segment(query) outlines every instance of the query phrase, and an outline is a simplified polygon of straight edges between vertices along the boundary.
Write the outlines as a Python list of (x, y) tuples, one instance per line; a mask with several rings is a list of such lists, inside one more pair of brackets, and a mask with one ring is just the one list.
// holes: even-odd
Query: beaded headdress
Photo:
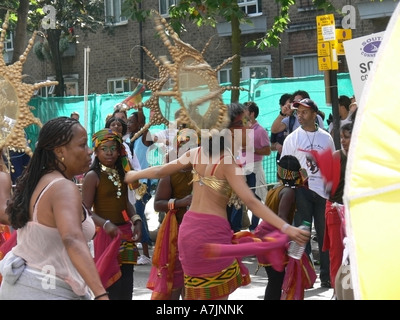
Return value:
[(307, 173), (305, 169), (301, 168), (297, 171), (294, 171), (286, 169), (282, 167), (278, 164), (277, 168), (277, 172), (279, 179), (281, 179), (284, 185), (290, 187), (294, 188), (298, 186), (304, 185), (308, 178)]
[(120, 134), (108, 128), (107, 128), (99, 131), (98, 131), (92, 135), (92, 145), (93, 149), (95, 149), (100, 145), (108, 141), (116, 141), (119, 143), (120, 149), (120, 155), (123, 168), (125, 172), (132, 170), (129, 160), (127, 156), (127, 153), (121, 137)]

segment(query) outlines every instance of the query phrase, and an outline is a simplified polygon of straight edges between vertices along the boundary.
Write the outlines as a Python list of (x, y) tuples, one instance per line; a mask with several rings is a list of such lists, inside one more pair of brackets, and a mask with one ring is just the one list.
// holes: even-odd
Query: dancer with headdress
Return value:
[[(213, 258), (205, 260), (205, 250), (208, 243), (231, 245), (233, 233), (228, 222), (226, 207), (232, 194), (236, 193), (245, 203), (251, 211), (283, 232), (291, 238), (301, 244), (305, 244), (309, 236), (309, 232), (301, 230), (290, 225), (280, 218), (270, 209), (257, 199), (246, 183), (241, 169), (236, 163), (232, 153), (232, 130), (244, 131), (243, 120), (243, 106), (236, 103), (228, 106), (231, 126), (227, 129), (210, 131), (201, 137), (201, 146), (187, 151), (178, 159), (159, 166), (154, 166), (138, 172), (131, 171), (126, 174), (125, 181), (130, 182), (144, 178), (158, 179), (172, 174), (181, 170), (193, 170), (193, 192), (191, 204), (183, 219), (178, 236), (179, 257), (184, 271), (185, 299), (227, 299), (231, 293), (241, 286), (249, 283), (250, 279), (248, 271), (241, 261), (233, 256)], [(256, 242), (251, 244), (257, 247)]]
[(138, 252), (134, 240), (141, 238), (141, 220), (128, 198), (128, 186), (124, 182), (125, 172), (131, 169), (123, 143), (121, 135), (109, 129), (103, 129), (93, 134), (92, 139), (95, 157), (89, 172), (85, 176), (82, 188), (82, 194), (83, 200), (87, 207), (93, 209), (93, 219), (98, 227), (96, 236), (94, 240), (94, 258), (104, 285), (108, 289), (110, 300), (132, 300), (133, 288), (133, 274)]

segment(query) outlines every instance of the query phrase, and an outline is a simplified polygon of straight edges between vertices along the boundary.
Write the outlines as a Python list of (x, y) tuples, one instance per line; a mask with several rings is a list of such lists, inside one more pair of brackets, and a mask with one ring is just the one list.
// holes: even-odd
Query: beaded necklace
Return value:
[(116, 194), (118, 199), (120, 198), (122, 194), (121, 189), (122, 184), (121, 183), (119, 174), (117, 170), (107, 167), (100, 163), (100, 168), (102, 172), (106, 172), (108, 175), (108, 179), (117, 187), (117, 191)]
[(314, 142), (315, 137), (318, 130), (318, 126), (316, 124), (315, 127), (315, 131), (313, 131), (313, 135), (312, 140), (310, 138), (308, 134), (308, 131), (303, 128), (303, 129), (306, 133), (307, 138), (310, 143), (311, 147), (311, 150), (313, 150)]

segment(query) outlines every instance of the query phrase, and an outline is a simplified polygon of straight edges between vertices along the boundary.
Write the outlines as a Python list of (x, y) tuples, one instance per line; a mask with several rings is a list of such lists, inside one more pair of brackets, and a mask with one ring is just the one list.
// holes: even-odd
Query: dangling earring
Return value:
[(61, 161), (64, 162), (65, 158), (63, 157), (62, 156)]

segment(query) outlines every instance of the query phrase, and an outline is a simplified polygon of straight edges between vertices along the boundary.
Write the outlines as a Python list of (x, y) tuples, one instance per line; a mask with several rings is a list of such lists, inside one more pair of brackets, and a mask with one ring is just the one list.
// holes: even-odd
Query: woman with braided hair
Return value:
[(76, 299), (90, 299), (92, 293), (96, 299), (108, 299), (108, 294), (103, 286), (88, 246), (95, 233), (95, 226), (89, 211), (82, 203), (81, 195), (77, 186), (72, 180), (74, 176), (86, 172), (89, 168), (92, 152), (87, 143), (87, 132), (77, 120), (67, 117), (57, 117), (44, 124), (40, 131), (36, 148), (28, 165), (18, 180), (14, 191), (6, 210), (11, 226), (17, 230), (17, 243), (0, 263), (0, 269), (3, 279), (0, 289), (0, 299), (24, 300)]
[[(10, 174), (6, 165), (3, 159), (3, 151), (4, 150), (0, 149), (0, 230), (2, 230), (1, 224), (7, 225), (9, 224), (8, 217), (5, 212), (6, 206), (7, 208), (7, 202), (11, 195), (12, 187), (12, 182)], [(0, 243), (1, 245), (1, 241), (0, 239)]]

